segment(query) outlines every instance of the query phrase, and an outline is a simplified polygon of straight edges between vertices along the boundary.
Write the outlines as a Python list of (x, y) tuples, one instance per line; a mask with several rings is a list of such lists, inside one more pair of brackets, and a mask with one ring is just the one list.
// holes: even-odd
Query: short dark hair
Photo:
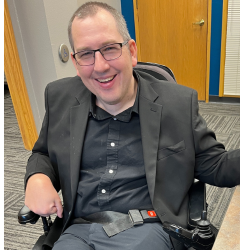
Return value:
[(100, 9), (103, 9), (109, 12), (114, 18), (115, 19), (117, 28), (124, 41), (132, 39), (131, 38), (129, 32), (127, 28), (126, 22), (122, 14), (117, 11), (116, 9), (109, 5), (105, 3), (93, 1), (84, 4), (79, 7), (74, 13), (69, 22), (68, 29), (68, 35), (70, 44), (73, 51), (74, 53), (74, 46), (72, 36), (72, 23), (75, 18), (76, 17), (80, 19), (84, 19), (90, 16), (93, 16), (97, 14)]

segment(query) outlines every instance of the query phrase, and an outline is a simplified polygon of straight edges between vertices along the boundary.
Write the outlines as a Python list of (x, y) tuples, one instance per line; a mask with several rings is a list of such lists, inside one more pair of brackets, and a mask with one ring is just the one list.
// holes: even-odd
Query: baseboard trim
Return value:
[(209, 98), (209, 102), (214, 102), (225, 103), (240, 104), (240, 98), (234, 97), (222, 97), (210, 95)]

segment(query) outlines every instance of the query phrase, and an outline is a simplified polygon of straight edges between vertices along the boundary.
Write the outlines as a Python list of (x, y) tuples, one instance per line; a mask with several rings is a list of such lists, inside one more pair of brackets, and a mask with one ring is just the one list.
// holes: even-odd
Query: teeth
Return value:
[(115, 76), (105, 79), (97, 79), (98, 81), (102, 83), (107, 82), (113, 79), (114, 77)]

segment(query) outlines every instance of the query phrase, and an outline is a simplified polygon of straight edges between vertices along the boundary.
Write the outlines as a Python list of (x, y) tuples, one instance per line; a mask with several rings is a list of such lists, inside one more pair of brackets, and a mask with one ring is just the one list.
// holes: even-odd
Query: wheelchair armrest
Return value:
[(198, 222), (201, 220), (202, 212), (205, 211), (206, 211), (206, 190), (205, 183), (201, 182), (202, 181), (195, 180), (191, 187), (189, 200), (188, 219), (188, 226), (192, 229), (196, 228), (198, 226)]
[(25, 204), (20, 210), (18, 214), (18, 221), (20, 224), (24, 224), (28, 223), (35, 224), (38, 220), (40, 216), (41, 215), (38, 215), (33, 212), (32, 212)]
[(188, 226), (191, 230), (186, 229), (172, 223), (165, 221), (163, 224), (163, 230), (167, 232), (169, 235), (185, 244), (189, 247), (193, 247), (194, 249), (201, 250), (211, 250), (215, 240), (215, 235), (211, 227), (210, 223), (207, 219), (206, 190), (205, 183), (195, 180), (191, 187), (189, 199), (188, 222)]

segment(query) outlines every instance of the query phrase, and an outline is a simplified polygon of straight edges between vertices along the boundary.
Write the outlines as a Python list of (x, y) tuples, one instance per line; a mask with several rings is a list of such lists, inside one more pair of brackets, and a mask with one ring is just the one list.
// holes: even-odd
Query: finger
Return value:
[(57, 211), (57, 216), (60, 218), (62, 218), (63, 209), (62, 205), (61, 200), (57, 200), (55, 203)]
[(51, 207), (51, 210), (49, 214), (50, 215), (57, 213), (57, 209), (56, 206), (52, 206), (54, 207)]

